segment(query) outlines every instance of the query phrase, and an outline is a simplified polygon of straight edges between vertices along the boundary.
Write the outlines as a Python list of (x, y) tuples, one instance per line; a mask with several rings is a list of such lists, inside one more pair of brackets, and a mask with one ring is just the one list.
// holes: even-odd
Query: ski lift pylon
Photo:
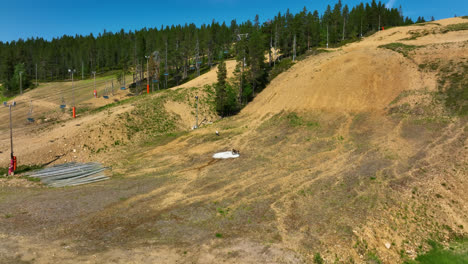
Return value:
[(61, 109), (65, 109), (66, 107), (65, 100), (62, 96), (62, 104), (60, 106)]
[(32, 119), (33, 108), (32, 99), (30, 102), (30, 111), (29, 109), (27, 120), (31, 123), (33, 123), (35, 121), (33, 117)]

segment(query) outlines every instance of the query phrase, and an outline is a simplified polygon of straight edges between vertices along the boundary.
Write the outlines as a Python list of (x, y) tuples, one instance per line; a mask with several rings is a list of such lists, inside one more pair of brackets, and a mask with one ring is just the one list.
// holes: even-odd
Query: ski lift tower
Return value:
[(19, 72), (20, 80), (20, 94), (22, 95), (23, 94), (22, 87), (22, 76), (23, 72), (21, 71)]
[(154, 92), (154, 83), (157, 83), (158, 87), (158, 91), (159, 89), (159, 82), (160, 64), (160, 55), (158, 51), (154, 51), (152, 55), (153, 55), (153, 60), (155, 67), (154, 77), (152, 85), (152, 92)]
[(7, 102), (3, 102), (3, 104), (5, 107), (9, 107), (9, 111), (10, 129), (10, 134), (11, 152), (11, 160), (8, 173), (10, 174), (8, 175), (14, 175), (14, 171), (16, 170), (17, 165), (17, 161), (13, 151), (13, 142), (12, 123), (12, 107), (16, 106), (16, 102), (13, 102), (9, 104)]
[(197, 72), (197, 76), (200, 76), (200, 69), (201, 63), (199, 55), (199, 40), (197, 35), (197, 40), (195, 50), (195, 65)]
[[(243, 78), (244, 68), (246, 65), (246, 59), (245, 54), (246, 56), (245, 48), (244, 46), (243, 51), (243, 56), (242, 69), (240, 77), (240, 81), (239, 98), (239, 103), (242, 104), (243, 84), (242, 81)], [(238, 34), (238, 40), (240, 41), (243, 39), (241, 38), (247, 39), (249, 34), (247, 33), (243, 34)]]
[(198, 129), (199, 124), (198, 123), (198, 105), (199, 97), (197, 96), (195, 96), (196, 102), (196, 124), (194, 128), (197, 129)]
[(96, 83), (96, 71), (92, 71), (92, 73), (94, 77), (94, 87), (93, 94), (95, 98), (97, 98)]
[(150, 80), (149, 71), (149, 62), (150, 56), (147, 56), (146, 54), (145, 58), (147, 59), (147, 94), (151, 93), (150, 92), (149, 85), (149, 78)]
[(168, 64), (167, 66), (168, 60), (168, 48), (167, 39), (166, 41), (165, 58), (165, 71), (164, 76), (165, 74), (165, 89), (169, 88), (167, 86), (169, 72), (168, 74)]
[(124, 80), (120, 82), (121, 86), (120, 90), (121, 89), (122, 90), (126, 90), (126, 82), (125, 78), (126, 80), (125, 70), (123, 70), (122, 75), (122, 79)]
[(73, 76), (76, 71), (75, 69), (68, 69), (68, 72), (71, 73), (72, 79), (72, 104), (73, 118), (76, 118), (76, 111), (75, 102), (74, 85)]

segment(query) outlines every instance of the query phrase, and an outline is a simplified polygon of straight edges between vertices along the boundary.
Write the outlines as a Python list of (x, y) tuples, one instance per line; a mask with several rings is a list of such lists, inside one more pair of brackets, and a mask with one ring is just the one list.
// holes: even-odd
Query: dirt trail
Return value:
[[(210, 70), (210, 71), (203, 75), (188, 82), (178, 86), (171, 88), (172, 89), (184, 88), (197, 87), (203, 87), (203, 86), (208, 84), (209, 85), (214, 83), (217, 82), (217, 65)], [(227, 60), (226, 63), (227, 73), (228, 73), (227, 77), (230, 78), (234, 75), (233, 74), (236, 64), (236, 60)]]

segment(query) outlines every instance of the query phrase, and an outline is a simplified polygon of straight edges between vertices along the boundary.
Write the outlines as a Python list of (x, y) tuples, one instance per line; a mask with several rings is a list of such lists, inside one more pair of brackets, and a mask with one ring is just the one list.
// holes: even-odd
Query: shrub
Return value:
[(315, 253), (314, 258), (314, 263), (319, 264), (323, 264), (324, 262), (323, 258), (321, 257), (320, 253), (316, 252), (318, 253)]
[(269, 77), (269, 81), (273, 80), (275, 78), (280, 74), (283, 72), (288, 70), (294, 64), (291, 59), (287, 58), (289, 59), (284, 59), (282, 60), (274, 66), (270, 73)]

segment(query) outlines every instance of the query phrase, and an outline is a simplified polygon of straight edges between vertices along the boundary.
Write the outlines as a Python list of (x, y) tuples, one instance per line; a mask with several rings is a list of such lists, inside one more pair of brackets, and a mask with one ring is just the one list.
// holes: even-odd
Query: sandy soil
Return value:
[[(170, 88), (173, 89), (183, 88), (198, 87), (203, 87), (204, 85), (211, 84), (217, 82), (217, 66), (216, 66), (207, 73), (201, 76), (181, 85), (176, 87)], [(234, 75), (233, 74), (236, 64), (235, 60), (227, 60), (226, 63), (227, 73), (228, 73), (227, 77), (230, 78)]]
[[(418, 70), (418, 65), (389, 50), (377, 48), (381, 45), (396, 42), (400, 42), (410, 45), (421, 45), (445, 43), (458, 43), (468, 40), (466, 31), (451, 32), (444, 34), (432, 34), (410, 41), (400, 41), (409, 36), (408, 31), (437, 27), (441, 27), (432, 23), (423, 27), (419, 26), (399, 27), (379, 32), (357, 43), (353, 43), (332, 52), (315, 56), (299, 62), (286, 72), (274, 80), (265, 91), (255, 98), (254, 102), (242, 110), (247, 114), (254, 114), (263, 116), (269, 113), (277, 113), (283, 110), (299, 110), (326, 109), (338, 111), (382, 110), (404, 90), (418, 89), (424, 87), (432, 91), (436, 90), (436, 78), (432, 75), (425, 75)], [(466, 22), (460, 18), (452, 18), (438, 21), (442, 25), (446, 25)], [(462, 56), (461, 51), (448, 56)]]
[[(405, 41), (409, 31), (440, 26), (429, 24), (387, 30), (332, 52), (307, 58), (279, 76), (236, 117), (225, 119), (160, 145), (131, 145), (126, 148), (114, 148), (113, 157), (95, 156), (83, 151), (83, 160), (90, 157), (112, 163), (114, 176), (110, 181), (75, 188), (47, 189), (30, 183), (23, 187), (21, 182), (0, 182), (0, 262), (66, 263), (221, 263), (311, 263), (317, 252), (330, 264), (335, 260), (365, 263), (373, 253), (384, 263), (402, 263), (401, 252), (410, 259), (415, 257), (420, 246), (427, 251), (427, 235), (434, 232), (447, 242), (453, 234), (467, 234), (461, 226), (468, 226), (467, 161), (467, 119), (424, 113), (390, 115), (388, 108), (403, 91), (422, 93), (421, 97), (404, 97), (402, 102), (412, 101), (410, 108), (434, 102), (422, 98), (436, 90), (437, 72), (418, 70), (418, 64), (439, 58), (458, 59), (467, 53), (468, 32), (439, 34)], [(55, 152), (68, 152), (67, 160), (75, 156), (74, 151), (91, 136), (90, 144), (100, 144), (99, 135), (107, 140), (121, 132), (117, 115), (133, 108), (130, 104), (49, 127), (45, 131), (25, 132), (20, 138), (29, 140), (28, 147), (18, 148), (32, 160), (46, 148), (48, 140), (59, 139)], [(418, 45), (435, 42), (408, 57), (377, 46), (398, 41)], [(193, 124), (192, 101), (187, 102), (165, 102), (167, 110), (178, 114), (184, 123)], [(240, 149), (241, 158), (227, 161), (212, 161), (212, 153), (233, 149)], [(209, 84), (217, 79), (213, 70), (190, 84), (176, 89)], [(441, 25), (465, 22), (459, 18), (439, 21)], [(71, 137), (76, 138), (72, 145), (65, 142)], [(235, 66), (231, 61), (228, 70)]]

